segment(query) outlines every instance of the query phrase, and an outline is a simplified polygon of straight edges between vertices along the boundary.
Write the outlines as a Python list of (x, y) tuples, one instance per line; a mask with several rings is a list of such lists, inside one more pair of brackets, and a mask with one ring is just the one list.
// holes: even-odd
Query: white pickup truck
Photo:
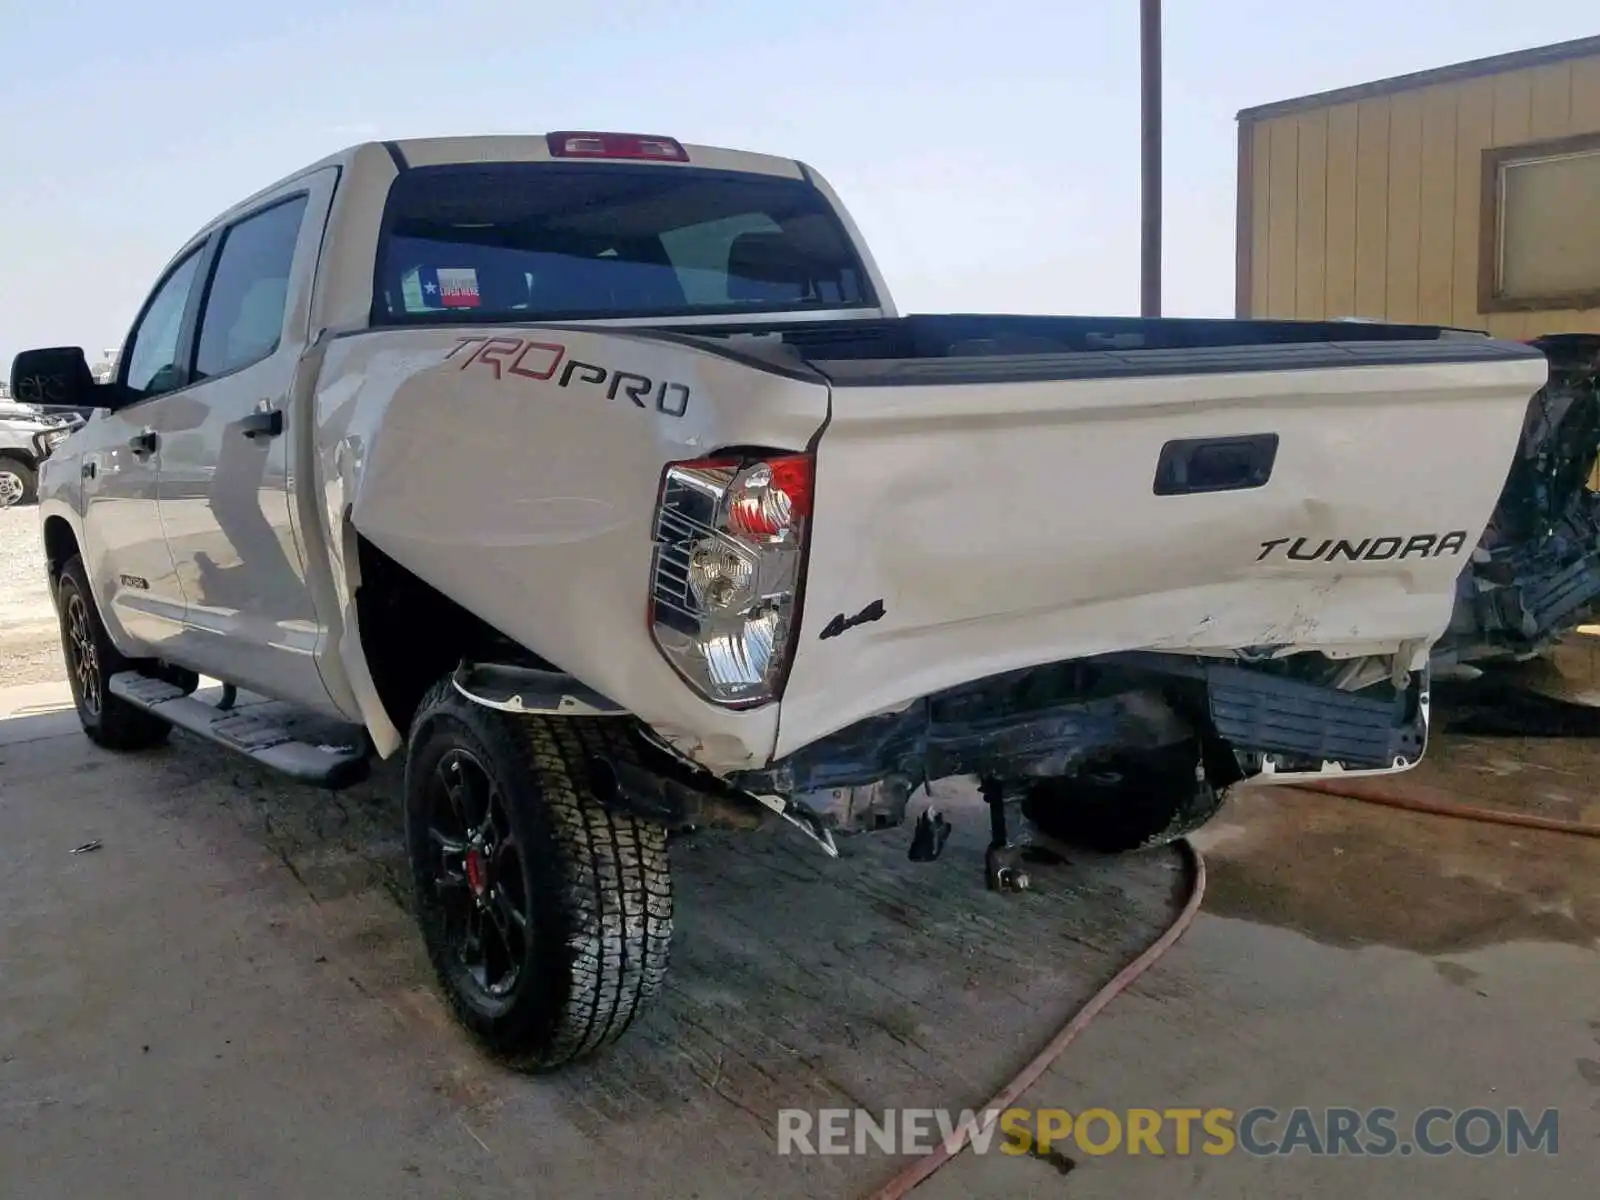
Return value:
[[(419, 919), (446, 997), (488, 1048), (539, 1068), (560, 1065), (617, 1037), (664, 976), (671, 919), (667, 833), (785, 816), (833, 852), (831, 802), (868, 796), (856, 823), (896, 824), (917, 784), (955, 775), (978, 777), (993, 823), (989, 884), (1023, 886), (1006, 813), (1014, 803), (1055, 840), (1111, 852), (1173, 840), (1211, 816), (1229, 784), (1405, 770), (1425, 752), (1428, 651), (1449, 623), (1459, 573), (1490, 517), (1547, 363), (1535, 347), (1429, 328), (1236, 321), (897, 314), (873, 259), (826, 182), (801, 162), (644, 136), (582, 132), (364, 144), (303, 169), (217, 217), (174, 256), (136, 319), (112, 383), (94, 384), (80, 349), (30, 350), (13, 364), (14, 383), (96, 411), (43, 465), (42, 530), (77, 708), (89, 737), (114, 750), (152, 746), (175, 724), (308, 781), (339, 787), (375, 756), (405, 755), (404, 800)], [(912, 857), (935, 858), (949, 823), (930, 811), (916, 821)], [(220, 707), (195, 695), (201, 674), (228, 683)], [(279, 702), (234, 707), (237, 688)]]
[(40, 463), (50, 454), (54, 446), (69, 435), (78, 420), (51, 413), (37, 406), (0, 398), (0, 509), (32, 501), (35, 495), (37, 474)]

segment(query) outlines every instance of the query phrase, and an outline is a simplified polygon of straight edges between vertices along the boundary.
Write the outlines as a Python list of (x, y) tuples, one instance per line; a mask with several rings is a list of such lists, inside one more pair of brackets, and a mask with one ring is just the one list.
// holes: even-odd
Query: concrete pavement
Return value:
[[(678, 845), (679, 927), (672, 984), (663, 1002), (607, 1057), (554, 1077), (516, 1076), (482, 1059), (444, 1016), (404, 909), (404, 870), (387, 776), (336, 797), (290, 786), (184, 736), (154, 754), (117, 758), (84, 743), (58, 685), (0, 692), (0, 1197), (199, 1196), (855, 1196), (884, 1180), (898, 1164), (880, 1155), (788, 1159), (775, 1153), (778, 1108), (974, 1106), (988, 1097), (1092, 991), (1163, 928), (1180, 896), (1176, 858), (1169, 853), (1040, 869), (1032, 895), (996, 897), (981, 890), (982, 817), (969, 797), (940, 788), (959, 830), (940, 863), (909, 864), (901, 833), (851, 840), (835, 863), (785, 833), (699, 837)], [(1391, 1106), (1407, 1119), (1428, 1106), (1560, 1109), (1557, 1155), (1344, 1158), (1087, 1154), (1068, 1143), (1072, 1169), (1033, 1157), (963, 1156), (918, 1196), (1153, 1196), (1590, 1197), (1600, 1165), (1600, 847), (1574, 839), (1467, 825), (1295, 793), (1238, 796), (1200, 839), (1213, 868), (1210, 899), (1195, 928), (1155, 972), (1110, 1008), (1024, 1102), (1065, 1108)], [(1434, 747), (1428, 779), (1469, 799), (1592, 819), (1599, 754), (1587, 741), (1442, 737)]]

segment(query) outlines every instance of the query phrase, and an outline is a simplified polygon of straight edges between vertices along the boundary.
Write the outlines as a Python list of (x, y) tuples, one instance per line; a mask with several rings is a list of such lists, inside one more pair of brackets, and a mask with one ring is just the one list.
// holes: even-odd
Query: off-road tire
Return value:
[[(116, 673), (149, 669), (154, 663), (126, 658), (112, 645), (96, 606), (81, 557), (73, 556), (61, 570), (54, 593), (68, 678), (77, 712), (86, 735), (99, 746), (116, 751), (137, 751), (163, 744), (170, 733), (170, 724), (108, 692), (107, 681)], [(84, 654), (91, 650), (94, 657), (92, 669), (84, 669)]]
[[(673, 900), (665, 829), (621, 811), (609, 811), (597, 797), (605, 786), (594, 776), (594, 764), (632, 753), (627, 731), (618, 718), (555, 718), (509, 714), (483, 707), (463, 697), (447, 677), (429, 689), (410, 727), (405, 774), (406, 828), (418, 922), (445, 999), (459, 1021), (489, 1052), (523, 1070), (550, 1070), (587, 1056), (620, 1037), (661, 988), (668, 968)], [(447, 756), (459, 750), (476, 758), (498, 791), (517, 851), (530, 928), (517, 982), (506, 998), (495, 1002), (475, 980), (450, 937), (445, 899), (434, 881), (439, 861), (430, 828), (430, 781)]]
[(20, 489), (19, 494), (14, 487), (0, 488), (0, 508), (24, 505), (32, 502), (37, 499), (37, 476), (36, 469), (19, 459), (8, 456), (0, 456), (0, 472), (14, 477)]
[(1202, 827), (1217, 814), (1223, 802), (1223, 794), (1206, 782), (1195, 779), (1196, 753), (1185, 746), (1096, 764), (1075, 776), (1042, 781), (1031, 788), (1023, 803), (1023, 813), (1044, 835), (1071, 847), (1106, 854), (1126, 853), (1169, 845)]

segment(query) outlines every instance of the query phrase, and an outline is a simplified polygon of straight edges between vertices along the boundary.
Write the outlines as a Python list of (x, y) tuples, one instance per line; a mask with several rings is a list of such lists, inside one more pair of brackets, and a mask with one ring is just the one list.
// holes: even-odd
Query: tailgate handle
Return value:
[(1153, 492), (1157, 495), (1179, 495), (1258, 488), (1269, 482), (1280, 438), (1275, 433), (1214, 438), (1172, 440), (1163, 445), (1156, 470)]

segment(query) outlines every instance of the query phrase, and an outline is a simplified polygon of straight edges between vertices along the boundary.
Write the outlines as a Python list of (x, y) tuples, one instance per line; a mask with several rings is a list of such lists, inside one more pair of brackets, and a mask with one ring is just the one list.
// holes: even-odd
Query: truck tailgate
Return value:
[(817, 444), (814, 510), (800, 634), (779, 717), (779, 756), (865, 717), (997, 672), (1117, 651), (1217, 652), (1252, 646), (1378, 652), (1438, 638), (1450, 618), (1457, 576), (1481, 535), (1506, 477), (1530, 398), (1546, 379), (1543, 358), (1520, 344), (1471, 338), (1399, 345), (1291, 345), (994, 359), (812, 362), (833, 384), (830, 421)]

